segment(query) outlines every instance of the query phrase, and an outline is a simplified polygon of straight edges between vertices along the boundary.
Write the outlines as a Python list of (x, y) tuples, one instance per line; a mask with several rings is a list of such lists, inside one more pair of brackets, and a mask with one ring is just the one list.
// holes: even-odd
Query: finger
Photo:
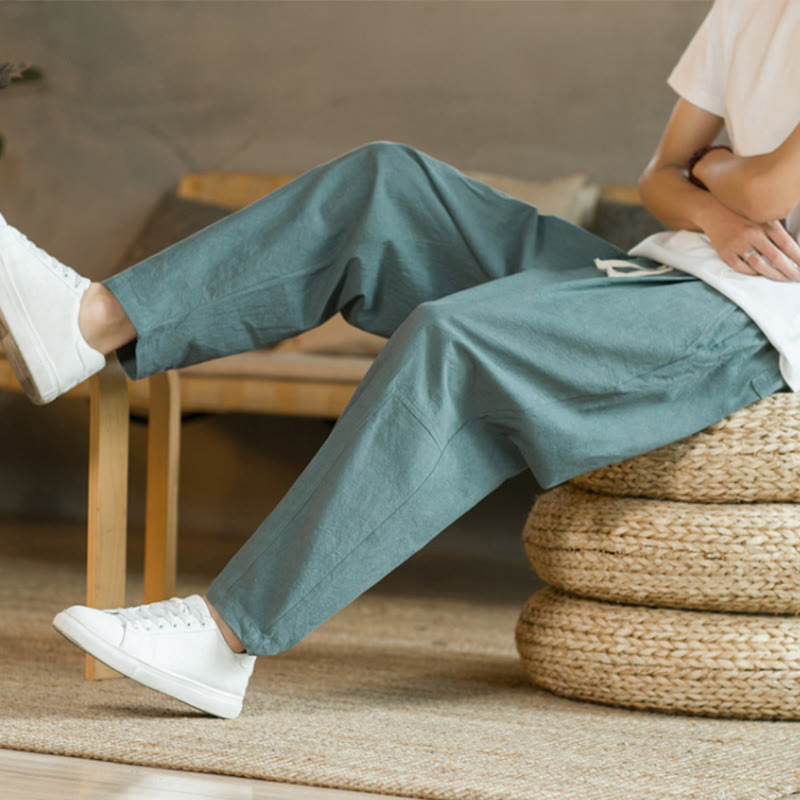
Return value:
[(745, 244), (741, 242), (737, 245), (735, 252), (735, 260), (739, 266), (732, 267), (745, 274), (749, 274), (763, 276), (775, 281), (787, 281), (786, 276), (766, 259), (760, 251), (771, 246), (773, 255), (778, 251), (762, 231), (753, 231), (745, 249)]
[[(795, 281), (800, 280), (800, 268), (775, 244), (771, 238), (765, 236), (764, 241), (756, 247), (758, 253), (764, 261), (772, 267), (780, 272), (789, 280)], [(758, 267), (748, 260), (748, 263), (752, 266)]]
[(756, 275), (760, 274), (750, 267), (740, 256), (735, 253), (731, 253), (723, 259), (731, 268), (740, 273), (751, 275)]
[(765, 230), (768, 236), (781, 251), (796, 265), (800, 265), (800, 245), (795, 239), (784, 227), (780, 222), (775, 221), (767, 226)]
[(745, 263), (758, 274), (776, 281), (788, 281), (789, 279), (782, 271), (778, 269), (772, 264), (759, 252), (752, 252), (748, 257)]

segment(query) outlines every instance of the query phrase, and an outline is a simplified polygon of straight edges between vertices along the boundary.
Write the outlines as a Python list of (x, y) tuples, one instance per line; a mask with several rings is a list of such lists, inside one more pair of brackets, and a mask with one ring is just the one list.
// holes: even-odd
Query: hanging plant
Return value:
[[(37, 80), (41, 79), (42, 75), (41, 70), (34, 66), (23, 63), (0, 63), (0, 89), (4, 89), (14, 84), (22, 82)], [(1, 133), (0, 136), (0, 155), (2, 157), (4, 141)]]

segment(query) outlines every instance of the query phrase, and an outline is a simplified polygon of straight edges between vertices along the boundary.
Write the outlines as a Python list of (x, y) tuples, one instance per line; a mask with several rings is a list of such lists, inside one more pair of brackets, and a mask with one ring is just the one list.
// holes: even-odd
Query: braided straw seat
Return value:
[(561, 696), (633, 708), (711, 716), (782, 720), (800, 719), (800, 618), (714, 613), (609, 604), (575, 597), (548, 588), (534, 594), (523, 609), (516, 626), (516, 644), (530, 681)]
[(564, 485), (539, 497), (526, 521), (522, 539), (533, 568), (546, 583), (576, 595), (623, 603), (736, 612), (773, 613), (800, 613), (800, 506), (789, 504), (700, 504), (598, 495)]
[(800, 397), (797, 393), (784, 392), (775, 394), (742, 409), (692, 436), (642, 455), (583, 474), (573, 479), (572, 484), (582, 489), (606, 494), (713, 503), (760, 502), (800, 502)]

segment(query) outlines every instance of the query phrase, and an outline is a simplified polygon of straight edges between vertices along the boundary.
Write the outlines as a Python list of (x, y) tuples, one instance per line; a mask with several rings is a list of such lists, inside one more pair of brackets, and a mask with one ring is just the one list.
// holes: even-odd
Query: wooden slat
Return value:
[(2, 353), (0, 353), (0, 389), (17, 393), (22, 393), (22, 389), (14, 374), (8, 361)]
[(179, 376), (173, 371), (149, 377), (150, 391), (150, 407), (148, 425), (148, 439), (144, 573), (144, 603), (151, 603), (174, 596), (176, 575), (177, 526), (181, 413)]
[[(105, 368), (89, 380), (91, 392), (90, 422), (88, 516), (87, 603), (90, 607), (109, 608), (125, 606), (129, 425), (129, 411), (127, 379), (116, 357), (110, 357)], [(85, 675), (90, 680), (117, 676), (115, 672), (87, 655)]]
[(600, 201), (612, 202), (629, 205), (641, 205), (642, 201), (637, 187), (630, 185), (620, 185), (606, 184), (601, 186)]
[[(241, 370), (241, 364), (236, 364), (233, 374), (226, 374), (222, 362), (207, 372), (193, 367), (177, 371), (179, 382), (180, 409), (185, 412), (248, 412), (295, 416), (325, 417), (338, 416), (357, 387), (371, 360), (358, 357), (351, 358), (315, 356), (308, 358), (308, 374), (303, 376), (303, 369), (296, 368), (297, 377), (292, 377), (285, 365), (276, 364), (264, 371), (285, 372), (283, 377), (260, 377), (254, 369)], [(150, 406), (150, 388), (147, 380), (133, 381), (128, 380), (129, 406), (134, 411), (148, 413)], [(4, 358), (0, 357), (0, 390), (23, 393)], [(332, 375), (337, 360), (344, 360), (352, 377), (346, 380), (334, 380)], [(63, 396), (67, 398), (89, 397), (91, 379)], [(317, 368), (322, 361), (330, 361), (331, 367), (323, 373)]]
[(341, 414), (358, 385), (353, 382), (341, 383), (292, 380), (287, 381), (253, 378), (191, 377), (183, 375), (181, 379), (181, 406), (184, 411), (213, 412), (229, 411), (309, 417), (336, 418)]
[(269, 380), (346, 383), (358, 384), (375, 360), (373, 356), (330, 355), (301, 352), (277, 352), (266, 350), (235, 354), (182, 368), (177, 371), (181, 379), (198, 377), (245, 378), (257, 378)]
[[(146, 413), (149, 408), (149, 386), (147, 380), (132, 381), (128, 380), (129, 403), (131, 410), (141, 413)], [(4, 354), (0, 351), (0, 391), (6, 391), (21, 394), (25, 393), (16, 378)], [(90, 399), (91, 393), (91, 379), (80, 384), (58, 398), (56, 402), (60, 401), (61, 397), (69, 399)]]
[(202, 173), (186, 174), (182, 177), (177, 190), (177, 197), (210, 203), (233, 209), (242, 208), (295, 179), (298, 174), (284, 174), (218, 171), (209, 171)]
[[(234, 209), (246, 206), (296, 178), (298, 174), (259, 173), (218, 171), (185, 174), (178, 185), (177, 196), (187, 199), (211, 203)], [(601, 184), (600, 198), (605, 201), (635, 205), (641, 205), (641, 198), (636, 185)]]

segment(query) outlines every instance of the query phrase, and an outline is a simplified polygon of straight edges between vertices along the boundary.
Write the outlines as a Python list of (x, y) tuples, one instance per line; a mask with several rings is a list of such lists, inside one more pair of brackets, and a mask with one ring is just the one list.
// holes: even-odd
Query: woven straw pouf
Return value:
[(597, 495), (566, 485), (539, 496), (523, 529), (523, 543), (534, 570), (547, 584), (577, 595), (615, 602), (700, 610), (789, 614), (800, 614), (800, 505), (786, 503), (704, 504)]
[(707, 429), (665, 448), (579, 476), (538, 499), (524, 527), (523, 542), (535, 571), (553, 587), (531, 597), (517, 625), (517, 647), (531, 681), (564, 696), (635, 708), (706, 715), (769, 719), (800, 719), (800, 544), (800, 395), (780, 393), (748, 406)]
[(535, 684), (565, 697), (633, 708), (711, 716), (782, 720), (800, 719), (800, 619), (795, 617), (729, 614), (619, 605), (579, 598), (548, 588), (534, 594), (523, 609), (516, 628), (516, 643), (528, 675)]
[(587, 490), (606, 494), (701, 502), (733, 503), (740, 502), (800, 502), (800, 393), (783, 392), (775, 394), (742, 409), (700, 432), (677, 442), (639, 456), (573, 478), (572, 484)]

